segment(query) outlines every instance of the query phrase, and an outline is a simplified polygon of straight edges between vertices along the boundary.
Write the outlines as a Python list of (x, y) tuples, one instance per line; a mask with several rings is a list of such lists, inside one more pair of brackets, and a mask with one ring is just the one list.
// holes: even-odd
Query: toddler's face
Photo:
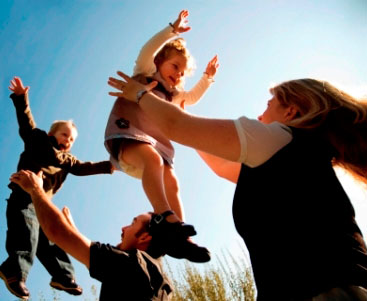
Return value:
[(166, 82), (168, 84), (172, 87), (174, 87), (181, 83), (182, 80), (184, 75), (187, 68), (187, 60), (184, 56), (179, 54), (176, 54), (167, 59), (158, 67), (158, 71), (159, 71), (161, 76)]
[(55, 133), (54, 136), (56, 139), (60, 150), (65, 152), (69, 152), (77, 136), (77, 132), (75, 128), (70, 124), (66, 124), (61, 124)]

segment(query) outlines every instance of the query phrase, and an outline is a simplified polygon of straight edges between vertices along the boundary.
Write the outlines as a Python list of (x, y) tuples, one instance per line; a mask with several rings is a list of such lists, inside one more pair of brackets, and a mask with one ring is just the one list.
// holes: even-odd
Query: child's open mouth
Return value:
[(176, 85), (176, 81), (177, 81), (175, 78), (171, 77), (169, 77), (171, 81), (173, 84), (174, 85)]

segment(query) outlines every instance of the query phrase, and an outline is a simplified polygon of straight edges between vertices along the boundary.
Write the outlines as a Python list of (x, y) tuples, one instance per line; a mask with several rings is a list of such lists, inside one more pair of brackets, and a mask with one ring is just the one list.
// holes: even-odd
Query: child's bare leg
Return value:
[(179, 189), (179, 183), (173, 168), (165, 164), (164, 167), (164, 184), (166, 196), (169, 204), (171, 208), (181, 220), (182, 221), (184, 221), (184, 212), (183, 205), (180, 198)]
[[(122, 156), (122, 160), (126, 162), (127, 164), (132, 165), (143, 170), (142, 181), (143, 188), (153, 208), (154, 212), (160, 214), (171, 209), (171, 208), (167, 199), (164, 184), (164, 163), (162, 158), (159, 154), (150, 144), (136, 142), (125, 145), (124, 146), (123, 150), (118, 157)], [(166, 221), (173, 222), (179, 221), (178, 217), (175, 215), (170, 215)]]
[[(154, 148), (150, 144), (133, 142), (125, 145), (118, 157), (127, 163), (143, 170), (142, 181), (144, 190), (154, 209), (155, 213), (161, 214), (171, 209), (170, 203), (182, 218), (183, 212), (180, 200), (178, 196), (178, 185), (176, 177), (174, 175), (173, 170), (165, 169), (165, 165), (162, 158)], [(191, 241), (190, 236), (197, 234), (192, 226), (181, 223), (179, 217), (175, 214), (168, 212), (168, 215), (164, 214), (165, 219), (163, 221), (152, 218), (150, 226), (151, 235), (155, 237), (154, 244), (152, 239), (151, 250), (153, 256), (160, 256), (164, 253), (176, 258), (185, 258), (194, 262), (206, 262), (210, 260), (210, 252), (205, 248), (197, 245)], [(166, 193), (166, 189), (170, 200), (169, 203)], [(167, 190), (165, 185), (170, 186)]]

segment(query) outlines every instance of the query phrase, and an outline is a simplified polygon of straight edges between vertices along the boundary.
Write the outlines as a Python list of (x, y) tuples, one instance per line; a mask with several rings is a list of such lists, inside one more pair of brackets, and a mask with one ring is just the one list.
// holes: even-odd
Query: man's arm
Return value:
[(46, 194), (42, 187), (43, 183), (42, 182), (41, 173), (37, 175), (30, 171), (21, 170), (11, 176), (10, 180), (17, 184), (31, 196), (34, 205), (38, 220), (47, 238), (52, 241), (65, 251), (76, 259), (84, 264), (89, 268), (90, 252), (91, 241), (80, 233), (74, 225), (70, 222), (71, 218), (64, 215), (51, 201)]

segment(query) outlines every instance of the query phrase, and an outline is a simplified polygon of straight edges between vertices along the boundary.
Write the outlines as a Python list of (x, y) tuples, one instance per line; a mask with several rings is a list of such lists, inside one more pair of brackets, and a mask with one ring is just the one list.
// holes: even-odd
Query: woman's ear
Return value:
[(294, 119), (297, 115), (299, 111), (297, 107), (293, 105), (289, 105), (291, 106), (287, 107), (285, 114), (285, 119), (286, 121), (290, 121)]

